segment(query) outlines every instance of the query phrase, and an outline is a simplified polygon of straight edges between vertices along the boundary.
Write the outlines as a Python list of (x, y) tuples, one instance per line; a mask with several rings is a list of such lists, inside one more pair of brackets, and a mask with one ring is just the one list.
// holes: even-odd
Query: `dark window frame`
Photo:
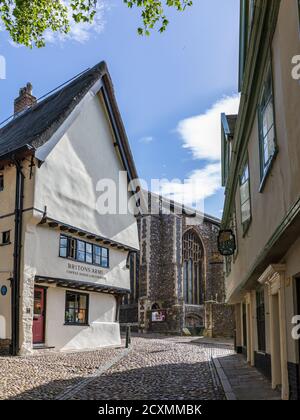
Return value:
[(239, 47), (239, 91), (241, 91), (244, 79), (245, 70), (250, 41), (252, 33), (256, 3), (256, 1), (250, 0), (241, 0), (240, 11), (240, 29), (239, 40), (240, 38)]
[[(69, 236), (70, 235), (61, 234), (59, 240), (59, 257), (72, 260), (77, 262), (95, 266), (100, 266), (98, 267), (109, 269), (110, 260), (109, 249), (105, 247), (98, 245)], [(87, 246), (91, 246), (92, 252), (89, 252), (88, 254), (92, 256), (92, 262), (87, 261), (87, 254), (86, 249), (87, 251)], [(95, 252), (96, 249), (100, 249), (100, 263), (95, 262), (97, 256), (98, 256)], [(84, 261), (78, 258), (79, 252), (84, 252)], [(67, 240), (67, 246), (61, 246), (62, 242), (62, 238)], [(80, 250), (78, 244), (83, 242), (84, 246), (84, 251)], [(66, 252), (62, 252), (64, 249)], [(64, 254), (66, 253), (66, 257)]]
[[(67, 326), (88, 326), (89, 324), (89, 294), (75, 291), (71, 291), (67, 290), (65, 296), (65, 310), (64, 325)], [(71, 322), (67, 320), (67, 312), (68, 308), (67, 305), (68, 299), (68, 295), (74, 295), (78, 297), (80, 303), (80, 297), (85, 297), (86, 299), (86, 307), (82, 310), (79, 305), (77, 311), (85, 311), (85, 317), (84, 322), (79, 322), (73, 321)], [(74, 307), (74, 315), (76, 309)]]
[[(272, 62), (270, 58), (266, 67), (258, 108), (259, 153), (260, 163), (260, 183), (259, 192), (262, 192), (267, 178), (271, 170), (274, 161), (278, 152), (278, 148), (276, 134), (276, 128), (275, 109), (274, 96), (273, 81)], [(264, 135), (263, 130), (263, 119), (268, 107), (272, 103), (272, 110), (273, 124), (268, 130), (267, 134)], [(267, 162), (265, 162), (265, 156), (266, 140), (269, 134), (273, 129), (273, 153), (269, 157)]]
[(4, 191), (4, 174), (2, 173), (0, 173), (0, 192)]
[(256, 309), (257, 327), (258, 349), (259, 352), (266, 353), (266, 327), (265, 306), (265, 293), (264, 289), (263, 289), (256, 291)]
[(11, 240), (10, 235), (11, 237), (11, 231), (9, 230), (7, 231), (3, 231), (1, 236), (2, 236), (1, 240), (1, 244), (2, 246), (9, 245), (11, 244)]
[(182, 260), (183, 280), (183, 296), (185, 304), (190, 305), (203, 305), (203, 293), (202, 295), (203, 286), (204, 252), (203, 244), (201, 239), (197, 233), (190, 229), (184, 233), (183, 238)]
[[(247, 157), (244, 161), (239, 177), (239, 186), (240, 206), (240, 210), (241, 222), (243, 229), (243, 236), (245, 236), (248, 230), (252, 220), (252, 208), (251, 191), (250, 178), (251, 180), (249, 162), (248, 155)], [(248, 183), (248, 198), (246, 201), (242, 202), (241, 188), (246, 184), (247, 181)], [(248, 219), (243, 220), (243, 214), (242, 210), (243, 206), (249, 201), (249, 205), (250, 215)], [(248, 177), (245, 181), (244, 176), (246, 167), (247, 165)]]

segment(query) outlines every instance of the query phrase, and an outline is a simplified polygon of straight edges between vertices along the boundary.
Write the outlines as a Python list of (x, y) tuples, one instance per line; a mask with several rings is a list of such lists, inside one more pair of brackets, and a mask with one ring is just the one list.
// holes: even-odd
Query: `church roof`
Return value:
[(140, 209), (140, 215), (143, 216), (151, 214), (152, 210), (158, 212), (154, 214), (163, 214), (166, 209), (167, 214), (172, 213), (185, 216), (188, 218), (199, 218), (220, 227), (221, 220), (218, 218), (196, 209), (158, 194), (145, 190), (141, 190), (140, 196), (142, 197)]

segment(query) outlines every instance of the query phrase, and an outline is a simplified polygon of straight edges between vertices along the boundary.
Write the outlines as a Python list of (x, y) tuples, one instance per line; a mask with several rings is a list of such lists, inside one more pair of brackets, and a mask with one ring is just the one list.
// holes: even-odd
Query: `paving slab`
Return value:
[(280, 392), (276, 390), (272, 390), (270, 381), (263, 376), (256, 368), (250, 366), (242, 355), (233, 354), (222, 357), (218, 357), (213, 359), (218, 374), (224, 390), (227, 399), (244, 400), (281, 400)]

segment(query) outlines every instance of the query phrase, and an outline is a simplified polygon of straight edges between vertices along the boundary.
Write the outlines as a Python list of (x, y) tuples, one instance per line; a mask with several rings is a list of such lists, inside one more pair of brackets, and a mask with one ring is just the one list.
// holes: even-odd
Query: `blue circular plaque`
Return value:
[(1, 289), (1, 294), (2, 296), (6, 296), (8, 290), (6, 286), (2, 286)]

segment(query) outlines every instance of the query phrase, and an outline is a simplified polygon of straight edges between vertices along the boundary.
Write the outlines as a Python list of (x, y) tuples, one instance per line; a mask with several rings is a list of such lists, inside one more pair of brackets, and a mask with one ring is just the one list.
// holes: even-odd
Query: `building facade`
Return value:
[(227, 302), (235, 307), (237, 333), (236, 338), (237, 350), (244, 353), (249, 363), (262, 371), (272, 382), (272, 387), (281, 389), (283, 399), (300, 399), (300, 361), (299, 330), (295, 316), (300, 314), (300, 261), (299, 257), (300, 249), (300, 121), (299, 117), (300, 101), (300, 87), (295, 64), (300, 62), (300, 25), (299, 2), (295, 0), (253, 1), (241, 0), (240, 53), (240, 83), (241, 99), (238, 117), (222, 115), (222, 168), (225, 191), (225, 203), (222, 227), (233, 231), (236, 237), (237, 248), (231, 257), (226, 257), (226, 280)]
[(151, 194), (151, 202), (157, 199), (159, 211), (149, 214), (144, 213), (138, 217), (138, 224), (140, 243), (140, 254), (132, 256), (131, 267), (131, 295), (125, 299), (121, 308), (121, 322), (133, 324), (142, 332), (158, 333), (179, 335), (184, 334), (205, 334), (211, 337), (216, 336), (233, 336), (234, 324), (232, 308), (225, 305), (225, 295), (223, 265), (223, 261), (218, 253), (217, 244), (220, 223), (218, 219), (194, 211), (190, 209), (181, 211), (169, 201)]
[(102, 190), (99, 180), (108, 179), (116, 185), (116, 194), (122, 194), (129, 206), (133, 206), (128, 191), (128, 181), (137, 177), (129, 145), (117, 106), (110, 77), (106, 66), (103, 62), (80, 75), (40, 102), (32, 96), (30, 83), (20, 91), (20, 96), (15, 100), (15, 117), (0, 130), (0, 316), (0, 342), (4, 345), (9, 345), (12, 354), (24, 354), (32, 352), (35, 348), (47, 347), (59, 350), (87, 349), (120, 344), (119, 311), (121, 299), (130, 289), (130, 280), (127, 260), (130, 253), (138, 251), (138, 235), (134, 209), (130, 212), (111, 214), (104, 214), (99, 203), (99, 197)]

